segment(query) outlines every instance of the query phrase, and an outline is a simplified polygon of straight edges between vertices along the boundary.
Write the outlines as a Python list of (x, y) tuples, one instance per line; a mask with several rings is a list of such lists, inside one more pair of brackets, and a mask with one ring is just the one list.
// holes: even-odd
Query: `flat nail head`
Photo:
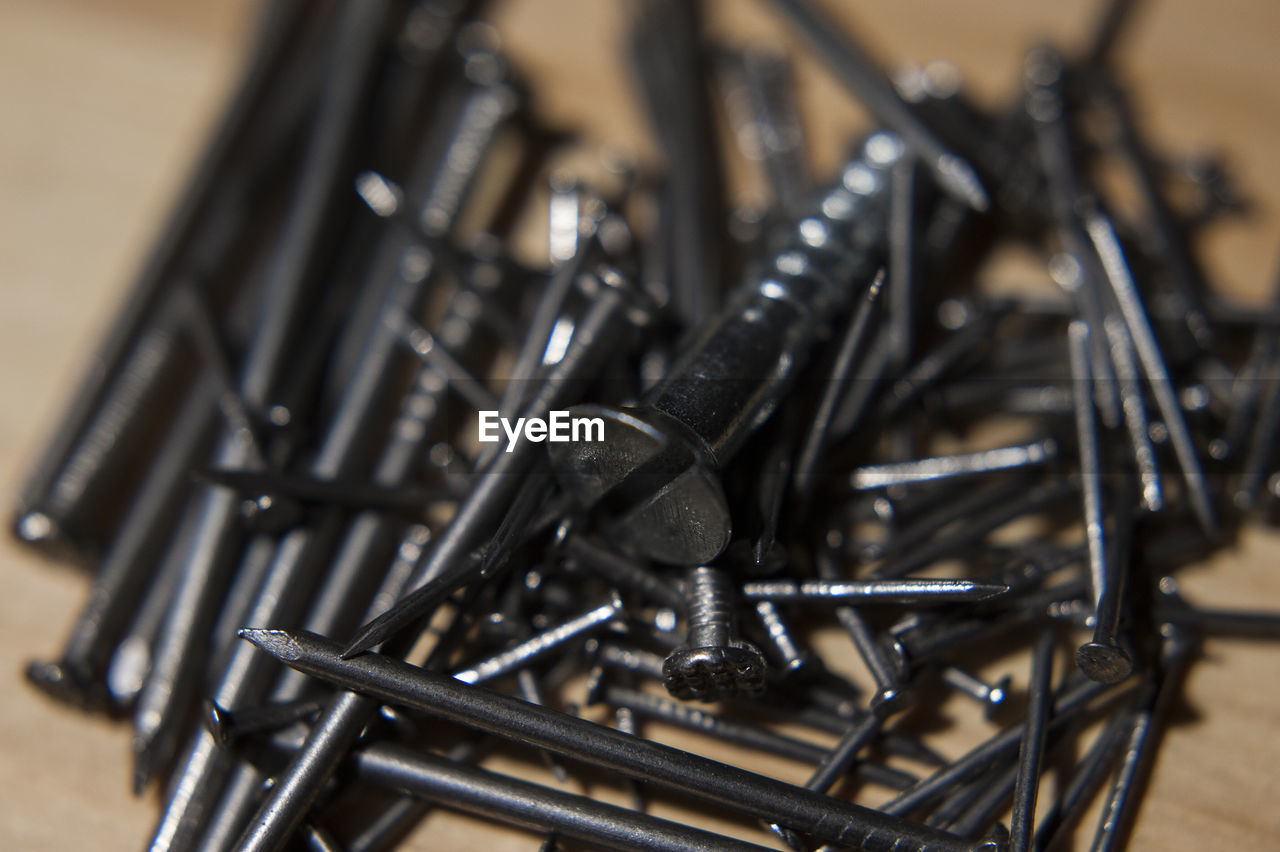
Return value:
[(1077, 667), (1092, 680), (1106, 684), (1118, 683), (1126, 678), (1132, 673), (1134, 665), (1132, 660), (1120, 647), (1090, 641), (1080, 646), (1076, 654)]

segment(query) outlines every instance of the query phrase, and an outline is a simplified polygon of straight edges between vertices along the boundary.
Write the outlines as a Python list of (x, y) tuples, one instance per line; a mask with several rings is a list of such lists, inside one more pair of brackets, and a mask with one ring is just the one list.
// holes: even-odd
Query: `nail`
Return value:
[(452, 502), (454, 493), (446, 488), (431, 488), (415, 486), (385, 486), (372, 482), (343, 479), (320, 479), (306, 475), (248, 470), (204, 469), (192, 472), (194, 477), (209, 484), (231, 488), (244, 497), (267, 496), (273, 501), (292, 501), (305, 504), (394, 513), (403, 516), (419, 514), (425, 504), (437, 502)]
[[(957, 508), (968, 508), (969, 500), (958, 501), (939, 514), (965, 519), (965, 523), (957, 529), (897, 555), (887, 548), (886, 557), (872, 572), (872, 576), (881, 579), (894, 579), (922, 569), (939, 560), (964, 551), (965, 547), (983, 539), (992, 532), (1017, 519), (1050, 509), (1077, 491), (1074, 484), (1061, 481), (1027, 487), (1027, 481), (1020, 477), (975, 495), (972, 502), (980, 504), (992, 498), (1006, 499), (1004, 503), (990, 506), (976, 515), (954, 515)], [(904, 535), (895, 537), (894, 545), (914, 540)], [(1017, 498), (1008, 497), (1010, 491), (1021, 492)], [(929, 520), (933, 523), (946, 518), (935, 517)]]
[(1082, 321), (1073, 321), (1068, 328), (1069, 353), (1073, 383), (1073, 397), (1080, 469), (1080, 489), (1083, 507), (1083, 517), (1095, 603), (1101, 600), (1108, 576), (1107, 557), (1103, 514), (1099, 441), (1097, 427), (1094, 417), (1095, 379), (1090, 351), (1091, 328)]
[(1121, 319), (1114, 315), (1108, 315), (1103, 323), (1116, 372), (1123, 414), (1131, 442), (1134, 460), (1141, 487), (1142, 504), (1147, 511), (1158, 512), (1164, 507), (1163, 491), (1154, 448), (1150, 438), (1150, 426), (1141, 390), (1140, 377), (1132, 342)]
[(1104, 682), (1118, 682), (1132, 674), (1134, 666), (1132, 658), (1118, 640), (1125, 591), (1130, 571), (1133, 528), (1132, 509), (1133, 487), (1127, 482), (1118, 489), (1117, 507), (1113, 514), (1114, 524), (1110, 550), (1107, 555), (1102, 578), (1103, 582), (1094, 599), (1095, 606), (1091, 619), (1094, 629), (1091, 640), (1077, 649), (1076, 659), (1078, 667), (1090, 678)]
[(1011, 677), (1006, 675), (994, 684), (988, 683), (968, 672), (954, 665), (949, 665), (942, 668), (942, 679), (948, 685), (977, 702), (983, 707), (986, 718), (990, 719), (1003, 708), (1008, 697)]
[(1084, 757), (1079, 761), (1061, 793), (1037, 826), (1033, 848), (1047, 850), (1053, 846), (1059, 833), (1066, 830), (1078, 821), (1091, 796), (1101, 784), (1123, 745), (1133, 724), (1130, 713), (1121, 713), (1114, 716), (1095, 740)]
[(1134, 9), (1140, 5), (1136, 0), (1107, 0), (1089, 31), (1089, 35), (1082, 53), (1080, 63), (1086, 70), (1095, 71), (1109, 66), (1116, 51), (1116, 46), (1125, 30), (1131, 23)]
[(382, 852), (393, 848), (406, 838), (409, 834), (433, 808), (434, 803), (427, 800), (404, 797), (397, 799), (378, 813), (377, 817), (366, 825), (347, 842), (347, 852)]
[(1195, 607), (1189, 604), (1181, 597), (1177, 580), (1169, 575), (1158, 580), (1157, 589), (1161, 597), (1157, 602), (1157, 614), (1161, 624), (1169, 624), (1183, 630), (1214, 636), (1231, 636), (1265, 638), (1280, 636), (1280, 612), (1257, 610), (1210, 608)]
[(689, 328), (711, 316), (721, 296), (724, 273), (721, 263), (723, 237), (717, 223), (724, 221), (723, 166), (705, 78), (706, 57), (701, 43), (703, 24), (699, 5), (674, 2), (659, 2), (650, 4), (628, 32), (628, 55), (669, 176), (663, 187), (669, 201), (665, 217), (671, 225), (663, 245), (667, 252), (670, 307), (679, 323)]
[(469, 198), (480, 169), (498, 137), (498, 131), (514, 115), (522, 101), (516, 90), (505, 79), (505, 61), (491, 50), (481, 47), (469, 51), (463, 66), (468, 79), (460, 84), (460, 103), (454, 125), (435, 131), (447, 133), (446, 146), (416, 212), (418, 228), (425, 234), (438, 238), (447, 234)]
[(889, 208), (887, 261), (889, 301), (888, 319), (891, 339), (894, 344), (894, 357), (888, 366), (892, 375), (903, 375), (914, 356), (915, 344), (915, 305), (919, 284), (917, 233), (921, 216), (917, 203), (917, 160), (913, 152), (909, 152), (894, 165)]
[(854, 366), (866, 345), (873, 311), (885, 279), (884, 271), (880, 270), (858, 302), (840, 343), (821, 397), (795, 459), (793, 480), (797, 498), (803, 501), (809, 498), (817, 484), (815, 474), (828, 444), (831, 430), (840, 402), (845, 398), (854, 375)]
[[(889, 660), (858, 609), (851, 606), (838, 606), (836, 610), (837, 618), (872, 676), (877, 690), (870, 703), (872, 713), (885, 718), (899, 710), (911, 699), (911, 692), (905, 684), (905, 674)], [(817, 570), (820, 576), (832, 577), (839, 575), (839, 569), (829, 550), (819, 550), (815, 557)]]
[(822, 747), (813, 743), (776, 733), (768, 729), (731, 720), (707, 711), (660, 696), (610, 684), (603, 684), (596, 699), (612, 706), (626, 709), (636, 716), (657, 720), (678, 727), (698, 732), (718, 740), (743, 746), (803, 763), (818, 763), (826, 753)]
[[(529, 703), (540, 706), (546, 703), (540, 679), (531, 668), (522, 668), (516, 671), (516, 679), (519, 692), (522, 698)], [(559, 783), (563, 784), (568, 782), (569, 774), (563, 763), (548, 752), (542, 751), (540, 757)]]
[(214, 402), (209, 384), (203, 381), (189, 392), (128, 510), (116, 535), (96, 571), (89, 595), (56, 662), (31, 664), (27, 670), (28, 679), (55, 697), (86, 708), (107, 709), (110, 701), (105, 682), (112, 654), (128, 628), (128, 620), (159, 571), (168, 531), (177, 528), (188, 488), (186, 472), (209, 438), (214, 420)]
[(68, 543), (78, 553), (94, 551), (101, 533), (83, 515), (110, 485), (126, 453), (115, 437), (137, 433), (129, 425), (153, 412), (142, 401), (152, 399), (154, 390), (182, 359), (163, 357), (176, 343), (176, 314), (163, 308), (176, 272), (205, 258), (232, 254), (228, 244), (240, 239), (247, 230), (222, 227), (228, 221), (252, 222), (237, 206), (237, 196), (259, 180), (261, 171), (276, 158), (268, 152), (280, 146), (280, 132), (265, 130), (262, 113), (286, 93), (304, 109), (311, 99), (295, 91), (282, 91), (284, 70), (295, 52), (286, 48), (300, 26), (301, 9), (283, 6), (265, 22), (252, 49), (238, 87), (123, 306), (100, 345), (90, 370), (81, 378), (71, 403), (22, 490), (14, 526), (19, 540), (35, 543)]
[(1127, 95), (1113, 75), (1105, 72), (1094, 76), (1089, 87), (1095, 103), (1100, 105), (1112, 124), (1119, 152), (1138, 192), (1146, 216), (1142, 220), (1144, 231), (1152, 241), (1152, 253), (1164, 271), (1169, 290), (1165, 295), (1171, 312), (1181, 320), (1173, 327), (1179, 333), (1171, 335), (1174, 353), (1196, 352), (1207, 353), (1214, 351), (1216, 343), (1214, 331), (1199, 296), (1206, 288), (1203, 274), (1188, 248), (1184, 229), (1178, 221), (1164, 193), (1163, 182), (1151, 154), (1152, 148), (1143, 137)]
[(724, 80), (724, 100), (739, 148), (748, 158), (762, 162), (774, 205), (783, 217), (790, 219), (802, 215), (802, 207), (811, 185), (804, 128), (798, 115), (790, 63), (785, 54), (749, 49), (722, 51), (719, 57), (719, 69)]
[(1027, 852), (1031, 845), (1039, 780), (1043, 768), (1045, 745), (1052, 703), (1051, 686), (1054, 646), (1053, 632), (1046, 630), (1041, 632), (1034, 647), (1028, 691), (1027, 715), (1018, 755), (1016, 782), (1014, 789), (1012, 813), (1010, 819), (1010, 852)]
[(313, 823), (307, 823), (301, 829), (302, 839), (307, 849), (313, 852), (345, 852), (345, 847), (340, 844), (332, 834), (322, 827)]
[(817, 792), (828, 792), (839, 779), (847, 774), (861, 749), (879, 734), (882, 724), (882, 719), (874, 714), (869, 714), (851, 723), (838, 742), (822, 759), (818, 766), (805, 784), (805, 788)]
[[(1012, 765), (999, 772), (994, 772), (994, 767), (987, 774), (996, 776), (984, 784), (975, 784), (975, 794), (963, 812), (947, 829), (961, 836), (972, 836), (989, 824), (1002, 812), (1014, 791), (1018, 778), (1018, 765)], [(1008, 839), (1004, 845), (1008, 848)]]
[(450, 807), (523, 827), (536, 826), (539, 831), (554, 831), (556, 836), (588, 844), (593, 848), (637, 852), (648, 849), (682, 852), (714, 848), (742, 852), (762, 852), (766, 848), (642, 814), (481, 769), (465, 766), (439, 757), (387, 744), (377, 744), (358, 751), (353, 758), (359, 779), (426, 797)]
[(916, 116), (884, 76), (842, 28), (823, 18), (815, 7), (804, 0), (773, 0), (773, 7), (810, 45), (840, 81), (863, 103), (879, 122), (899, 133), (930, 170), (939, 186), (950, 195), (977, 211), (986, 211), (990, 205), (989, 198), (972, 166), (959, 156), (948, 150)]
[(360, 689), (374, 698), (429, 713), (471, 727), (510, 738), (517, 724), (525, 742), (699, 798), (710, 800), (830, 842), (858, 845), (870, 852), (900, 848), (903, 841), (945, 850), (989, 849), (925, 827), (684, 752), (623, 734), (602, 726), (482, 690), (378, 654), (368, 654), (344, 660), (336, 643), (305, 633), (247, 629), (241, 635), (290, 666), (327, 679), (347, 689)]
[(949, 479), (1006, 470), (1028, 468), (1044, 464), (1056, 458), (1058, 451), (1057, 443), (1048, 437), (1034, 442), (979, 451), (898, 462), (858, 467), (849, 476), (850, 486), (857, 491), (885, 488), (890, 486)]
[(856, 604), (940, 605), (958, 602), (987, 600), (1009, 592), (1009, 586), (1002, 584), (976, 582), (972, 580), (939, 578), (935, 579), (907, 579), (852, 581), (763, 581), (746, 583), (742, 587), (742, 597), (746, 600), (776, 601), (841, 606)]
[[(604, 419), (606, 442), (619, 450), (602, 456), (598, 448), (572, 442), (549, 444), (553, 467), (561, 484), (586, 508), (595, 509), (605, 531), (655, 561), (685, 566), (707, 564), (728, 545), (731, 518), (716, 470), (729, 460), (789, 390), (828, 313), (838, 309), (874, 279), (872, 247), (881, 242), (887, 163), (901, 148), (878, 133), (864, 144), (864, 157), (845, 168), (844, 179), (853, 189), (832, 191), (820, 217), (804, 218), (789, 235), (790, 248), (774, 256), (768, 275), (743, 283), (722, 313), (708, 323), (668, 376), (633, 409), (579, 405), (571, 413)], [(851, 246), (837, 240), (837, 235), (864, 226)], [(601, 469), (592, 459), (608, 459), (608, 469)]]
[(1091, 848), (1099, 852), (1122, 848), (1149, 773), (1155, 745), (1175, 696), (1179, 689), (1194, 647), (1187, 637), (1175, 632), (1167, 637), (1161, 652), (1160, 666), (1153, 681), (1146, 685), (1139, 701), (1118, 770), (1108, 791)]
[[(495, 454), (475, 488), (462, 503), (434, 551), (427, 575), (435, 580), (399, 600), (396, 606), (362, 628), (346, 652), (352, 655), (368, 650), (434, 608), (442, 597), (467, 582), (474, 569), (468, 557), (485, 535), (484, 524), (494, 521), (509, 504), (523, 481), (522, 475), (534, 465), (537, 449), (530, 441), (517, 441), (512, 451)], [(582, 382), (600, 368), (601, 358), (621, 340), (627, 319), (628, 300), (622, 292), (627, 283), (611, 270), (585, 284), (597, 289), (597, 295), (576, 327), (564, 356), (552, 367), (525, 409), (532, 416), (542, 417), (551, 409), (564, 404), (566, 395), (576, 392)]]
[[(435, 609), (457, 587), (468, 584), (481, 563), (471, 557), (487, 529), (519, 495), (524, 474), (537, 459), (529, 441), (517, 442), (513, 452), (496, 453), (409, 586), (416, 591), (397, 595), (398, 603), (362, 628), (347, 652), (360, 653), (391, 638), (389, 649), (407, 652), (415, 637), (397, 632)], [(318, 720), (303, 748), (264, 802), (239, 843), (242, 850), (278, 849), (290, 834), (363, 727), (373, 705), (348, 692), (335, 697)], [(608, 351), (620, 341), (628, 302), (618, 291), (625, 283), (614, 273), (608, 271), (583, 283), (594, 297), (585, 315), (574, 326), (572, 338), (558, 362), (549, 370), (536, 394), (527, 403), (528, 413), (538, 416), (565, 403), (564, 396), (591, 377)]]
[[(881, 812), (897, 816), (905, 816), (936, 802), (958, 783), (973, 777), (985, 767), (1002, 758), (1011, 758), (1023, 736), (1027, 726), (1025, 722), (1012, 725), (974, 749), (958, 760), (941, 769), (881, 807)], [(1048, 730), (1050, 734), (1087, 707), (1091, 702), (1111, 689), (1111, 685), (1085, 680), (1065, 683), (1054, 701)]]
[[(1063, 87), (1065, 69), (1062, 57), (1051, 48), (1039, 47), (1029, 54), (1025, 76), (1028, 90), (1025, 107), (1035, 133), (1036, 149), (1046, 177), (1054, 228), (1064, 251), (1050, 262), (1050, 271), (1056, 282), (1071, 293), (1080, 317), (1093, 329), (1102, 329), (1106, 311), (1103, 286), (1104, 270), (1099, 267), (1099, 258), (1083, 226), (1078, 208), (1088, 193), (1076, 167), (1074, 152), (1078, 147), (1069, 119)], [(1102, 338), (1098, 335), (1091, 338), (1096, 401), (1103, 424), (1112, 429), (1122, 423), (1112, 364)]]
[(1270, 377), (1262, 379), (1261, 402), (1245, 456), (1240, 477), (1233, 495), (1235, 506), (1247, 511), (1255, 508), (1258, 504), (1267, 478), (1271, 471), (1275, 443), (1280, 435), (1280, 353), (1269, 360), (1263, 372)]
[(580, 238), (576, 253), (557, 267), (543, 286), (525, 331), (523, 342), (516, 355), (501, 396), (499, 409), (503, 416), (511, 417), (519, 411), (535, 388), (539, 373), (546, 368), (553, 338), (558, 340), (573, 329), (572, 318), (568, 309), (576, 281), (592, 264), (599, 262), (602, 248), (596, 234), (600, 222), (579, 207), (574, 223)]
[[(805, 788), (820, 793), (828, 792), (840, 779), (847, 775), (861, 749), (880, 732), (881, 719), (873, 714), (868, 714), (849, 724), (836, 745), (823, 756), (818, 766), (805, 784)], [(792, 849), (804, 849), (803, 843), (795, 833), (773, 822), (766, 827)]]
[(1064, 615), (1058, 612), (1064, 604), (1089, 595), (1087, 578), (1063, 582), (1019, 598), (1016, 606), (996, 615), (986, 614), (964, 619), (950, 619), (943, 623), (910, 620), (891, 631), (888, 645), (896, 656), (914, 666), (922, 665), (935, 659), (941, 655), (954, 652), (968, 643), (995, 638), (1015, 629)]
[(557, 531), (557, 541), (563, 544), (565, 554), (577, 564), (625, 590), (635, 591), (641, 598), (674, 610), (684, 609), (684, 598), (677, 585), (660, 577), (641, 564), (617, 554), (586, 539), (583, 535), (573, 533), (568, 525), (562, 525)]
[(115, 649), (107, 666), (105, 684), (113, 712), (125, 713), (131, 710), (151, 668), (154, 644), (168, 609), (173, 592), (178, 583), (186, 551), (192, 542), (198, 505), (189, 498), (178, 521), (177, 528), (162, 557), (155, 577), (141, 600), (125, 635)]
[[(1244, 459), (1249, 434), (1254, 431), (1267, 377), (1280, 375), (1280, 354), (1280, 336), (1269, 332), (1256, 320), (1252, 323), (1253, 339), (1248, 358), (1231, 380), (1230, 409), (1221, 439), (1226, 445), (1225, 458)], [(1271, 310), (1280, 302), (1280, 275), (1273, 273), (1272, 293), (1263, 311)], [(1238, 509), (1249, 507), (1237, 502)], [(1236, 496), (1233, 492), (1233, 503)]]
[(455, 672), (453, 676), (460, 681), (470, 684), (482, 683), (524, 666), (572, 639), (585, 635), (614, 621), (623, 610), (621, 599), (614, 597), (610, 601), (487, 659)]
[(202, 720), (205, 728), (220, 746), (227, 746), (247, 734), (283, 728), (312, 716), (324, 706), (320, 699), (310, 698), (255, 707), (232, 713), (211, 700), (205, 700)]
[(764, 691), (766, 663), (762, 654), (753, 645), (737, 638), (734, 622), (735, 596), (725, 573), (717, 568), (702, 566), (690, 571), (687, 596), (688, 630), (684, 645), (667, 656), (663, 666), (664, 684), (672, 695), (683, 700), (715, 701), (742, 695), (755, 695)]
[(1217, 533), (1217, 524), (1210, 494), (1198, 456), (1158, 344), (1111, 222), (1095, 206), (1085, 214), (1085, 226), (1099, 257), (1131, 337), (1144, 373), (1150, 384), (1167, 429), (1187, 487), (1189, 503), (1201, 528), (1211, 540)]

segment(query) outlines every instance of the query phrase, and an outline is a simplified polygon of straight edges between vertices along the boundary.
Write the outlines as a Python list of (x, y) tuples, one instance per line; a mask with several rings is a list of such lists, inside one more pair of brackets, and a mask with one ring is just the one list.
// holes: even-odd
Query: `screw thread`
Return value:
[(733, 617), (731, 586), (725, 573), (719, 569), (707, 566), (700, 566), (692, 570), (689, 583), (688, 614), (689, 623), (687, 644), (691, 647), (718, 647), (730, 643)]

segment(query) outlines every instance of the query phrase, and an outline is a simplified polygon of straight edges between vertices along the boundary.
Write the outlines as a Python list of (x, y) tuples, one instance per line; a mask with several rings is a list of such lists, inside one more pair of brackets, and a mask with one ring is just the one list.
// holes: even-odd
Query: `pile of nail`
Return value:
[[(22, 499), (14, 530), (25, 543), (93, 566), (91, 594), (58, 658), (30, 664), (28, 680), (58, 700), (131, 721), (135, 789), (162, 791), (151, 849), (386, 849), (444, 810), (521, 828), (543, 849), (1031, 849), (1090, 836), (1099, 850), (1124, 845), (1165, 718), (1203, 635), (1277, 635), (1275, 614), (1201, 609), (1179, 598), (1175, 573), (1230, 543), (1246, 522), (1266, 522), (1279, 483), (1272, 454), (1280, 414), (1277, 312), (1241, 309), (1210, 292), (1189, 237), (1246, 209), (1223, 167), (1172, 160), (1148, 140), (1112, 60), (1131, 2), (1109, 3), (1084, 50), (1032, 49), (1005, 109), (979, 110), (942, 65), (888, 75), (810, 1), (773, 0), (774, 11), (876, 119), (837, 174), (814, 179), (785, 54), (710, 43), (694, 2), (649, 0), (632, 5), (625, 55), (662, 159), (639, 167), (610, 156), (599, 180), (547, 168), (550, 155), (583, 142), (540, 117), (534, 89), (504, 57), (494, 29), (464, 0), (267, 2), (240, 89)], [(729, 156), (757, 167), (770, 200), (761, 210), (728, 210), (723, 178)], [(1039, 260), (1042, 288), (992, 281), (988, 258), (1010, 245)], [(1136, 214), (1120, 219), (1094, 175), (1120, 169), (1137, 192)], [(546, 263), (517, 261), (516, 233), (547, 230)], [(1104, 804), (1096, 830), (1077, 825), (1095, 798)], [(1048, 766), (1063, 772), (1051, 799), (1038, 790)], [(720, 98), (729, 134), (711, 119)]]

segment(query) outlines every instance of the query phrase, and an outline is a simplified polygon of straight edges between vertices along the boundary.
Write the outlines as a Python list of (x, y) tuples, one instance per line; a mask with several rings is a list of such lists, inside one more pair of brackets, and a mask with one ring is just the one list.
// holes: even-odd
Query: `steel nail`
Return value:
[(474, 684), (484, 682), (525, 666), (542, 655), (575, 638), (583, 636), (614, 621), (623, 610), (622, 601), (615, 596), (611, 600), (557, 626), (530, 638), (509, 649), (453, 673), (455, 678), (465, 683)]
[[(827, 841), (858, 846), (870, 852), (888, 852), (906, 842), (935, 847), (942, 852), (993, 848), (988, 844), (963, 841), (948, 834), (684, 752), (623, 734), (602, 726), (480, 689), (375, 653), (343, 660), (338, 644), (307, 633), (246, 629), (241, 635), (290, 666), (330, 680), (346, 689), (358, 689), (377, 699), (428, 712), (471, 727), (508, 737), (517, 734), (523, 741), (703, 799), (709, 799)], [(346, 692), (344, 701), (372, 701)]]
[(984, 709), (985, 716), (989, 719), (1006, 706), (1011, 679), (1007, 674), (994, 684), (988, 683), (955, 665), (947, 665), (942, 668), (942, 680), (948, 685), (979, 703)]
[(934, 604), (940, 605), (966, 601), (979, 601), (991, 599), (1009, 591), (1008, 584), (986, 583), (965, 579), (938, 578), (934, 579), (907, 579), (851, 581), (757, 581), (743, 584), (741, 594), (745, 600), (796, 602), (834, 606), (863, 605), (875, 603), (920, 606)]
[[(1011, 726), (972, 750), (964, 756), (924, 779), (918, 784), (881, 806), (881, 812), (899, 816), (904, 816), (936, 802), (958, 783), (973, 777), (985, 767), (1000, 759), (1012, 757), (1024, 735), (1026, 724), (1020, 723)], [(1113, 686), (1086, 680), (1069, 681), (1063, 685), (1054, 701), (1048, 730), (1050, 734), (1085, 709), (1093, 700), (1106, 693)]]
[(783, 218), (791, 219), (802, 214), (802, 206), (810, 190), (810, 173), (804, 129), (797, 112), (790, 63), (785, 54), (748, 49), (723, 51), (719, 58), (718, 67), (724, 80), (724, 100), (739, 148), (748, 158), (762, 162), (774, 204)]
[(563, 547), (566, 555), (577, 564), (624, 590), (633, 591), (644, 599), (673, 610), (681, 610), (684, 606), (684, 597), (678, 584), (659, 576), (640, 564), (586, 539), (582, 534), (571, 532), (570, 525), (566, 524), (557, 529), (556, 539)]
[(1174, 390), (1174, 386), (1121, 247), (1110, 220), (1094, 206), (1085, 214), (1085, 227), (1100, 260), (1131, 337), (1144, 373), (1150, 383), (1186, 483), (1189, 503), (1201, 528), (1211, 540), (1217, 534), (1217, 523), (1212, 500), (1198, 455)]
[(888, 80), (856, 44), (847, 32), (822, 16), (808, 0), (773, 0), (773, 7), (811, 46), (843, 84), (885, 125), (900, 134), (930, 170), (939, 186), (959, 201), (980, 212), (989, 209), (990, 201), (981, 181), (971, 165), (944, 145), (901, 98)]
[(691, 570), (687, 583), (687, 603), (688, 628), (685, 644), (666, 657), (663, 667), (664, 685), (673, 696), (686, 700), (715, 701), (741, 695), (754, 695), (763, 692), (765, 686), (766, 662), (759, 650), (736, 636), (734, 611), (736, 597), (726, 574), (718, 568), (701, 566)]
[[(534, 443), (518, 439), (511, 451), (494, 455), (474, 488), (461, 505), (436, 547), (427, 575), (432, 580), (409, 594), (391, 609), (363, 627), (347, 649), (349, 656), (368, 650), (431, 610), (453, 589), (466, 583), (466, 578), (477, 570), (469, 559), (484, 534), (484, 522), (497, 520), (514, 499), (524, 480), (521, 474), (533, 468), (537, 460)], [(546, 411), (563, 404), (567, 395), (577, 392), (581, 383), (601, 367), (600, 354), (616, 347), (624, 335), (620, 333), (631, 319), (627, 314), (629, 300), (623, 293), (626, 283), (616, 272), (607, 270), (589, 283), (598, 293), (584, 317), (573, 327), (573, 336), (563, 357), (548, 371), (537, 394), (526, 404), (530, 416), (544, 417)]]
[(1028, 693), (1027, 717), (1019, 749), (1010, 823), (1010, 852), (1028, 852), (1033, 838), (1034, 818), (1052, 701), (1051, 687), (1054, 647), (1053, 633), (1047, 630), (1041, 632), (1034, 647)]
[(1118, 756), (1119, 751), (1133, 725), (1133, 720), (1130, 713), (1118, 713), (1112, 718), (1090, 747), (1088, 752), (1078, 763), (1061, 793), (1037, 826), (1033, 849), (1046, 850), (1053, 846), (1059, 833), (1079, 819), (1083, 808), (1102, 782), (1107, 771)]
[(594, 848), (635, 852), (647, 849), (682, 852), (712, 848), (743, 852), (764, 852), (762, 847), (599, 802), (584, 796), (570, 794), (478, 768), (468, 767), (436, 756), (388, 744), (378, 744), (360, 750), (353, 757), (358, 778), (429, 798), (448, 808), (475, 813), (524, 827), (535, 826), (538, 830), (589, 844)]
[[(20, 541), (49, 544), (68, 543), (79, 552), (93, 551), (98, 533), (83, 528), (81, 515), (114, 476), (123, 455), (112, 438), (130, 431), (127, 425), (150, 411), (141, 401), (152, 398), (160, 374), (169, 375), (182, 360), (170, 357), (176, 338), (177, 314), (163, 309), (175, 273), (185, 265), (199, 267), (203, 262), (229, 254), (228, 245), (240, 237), (228, 221), (252, 221), (243, 211), (243, 197), (261, 176), (254, 174), (277, 159), (284, 130), (292, 130), (312, 98), (283, 79), (297, 52), (288, 48), (301, 27), (303, 4), (280, 4), (263, 23), (235, 93), (121, 311), (117, 315), (86, 375), (80, 381), (72, 403), (22, 489), (14, 527)], [(271, 109), (276, 97), (297, 105), (282, 122), (264, 121), (263, 112)]]
[(872, 282), (856, 306), (841, 340), (819, 403), (795, 458), (793, 480), (797, 497), (804, 502), (811, 496), (817, 484), (815, 474), (823, 454), (827, 448), (831, 430), (840, 402), (845, 398), (854, 375), (854, 367), (867, 341), (873, 311), (885, 279), (883, 269)]
[(1135, 808), (1140, 800), (1150, 767), (1155, 745), (1195, 647), (1188, 637), (1175, 631), (1170, 631), (1161, 650), (1161, 659), (1153, 680), (1146, 685), (1139, 699), (1120, 764), (1109, 788), (1091, 848), (1095, 852), (1107, 852), (1124, 846)]
[(201, 382), (191, 390), (124, 517), (119, 533), (112, 541), (95, 574), (89, 596), (72, 629), (56, 663), (32, 663), (27, 670), (28, 679), (56, 697), (88, 708), (107, 709), (110, 704), (105, 682), (111, 657), (128, 627), (128, 619), (160, 569), (168, 531), (178, 526), (188, 488), (186, 473), (209, 439), (214, 418), (214, 399), (209, 382)]
[[(850, 606), (839, 606), (836, 610), (837, 619), (849, 637), (875, 682), (876, 692), (870, 703), (873, 714), (886, 717), (898, 711), (910, 698), (910, 691), (905, 685), (905, 673), (890, 661), (857, 608)], [(839, 575), (839, 569), (829, 551), (824, 549), (815, 554), (815, 565), (820, 576), (832, 577)]]
[(1181, 596), (1177, 580), (1170, 575), (1158, 579), (1157, 588), (1160, 598), (1157, 603), (1156, 613), (1161, 624), (1169, 624), (1184, 631), (1216, 636), (1232, 636), (1262, 638), (1272, 638), (1280, 636), (1280, 612), (1260, 610), (1205, 608), (1190, 605)]
[(802, 220), (789, 233), (788, 248), (774, 256), (769, 271), (742, 284), (719, 315), (708, 321), (669, 374), (633, 409), (578, 405), (571, 414), (604, 419), (606, 442), (618, 451), (609, 454), (576, 441), (548, 445), (557, 478), (584, 508), (595, 508), (607, 533), (657, 561), (686, 566), (709, 563), (729, 542), (731, 521), (724, 493), (716, 474), (775, 408), (794, 381), (829, 312), (841, 308), (872, 281), (884, 225), (882, 212), (888, 168), (901, 146), (878, 133), (864, 144), (864, 157), (845, 167), (845, 187), (830, 192), (818, 215)]
[(1056, 458), (1058, 451), (1057, 442), (1049, 437), (1028, 443), (972, 452), (857, 467), (849, 476), (850, 485), (856, 492), (914, 483), (931, 482), (1013, 469), (1022, 469), (1045, 464)]

